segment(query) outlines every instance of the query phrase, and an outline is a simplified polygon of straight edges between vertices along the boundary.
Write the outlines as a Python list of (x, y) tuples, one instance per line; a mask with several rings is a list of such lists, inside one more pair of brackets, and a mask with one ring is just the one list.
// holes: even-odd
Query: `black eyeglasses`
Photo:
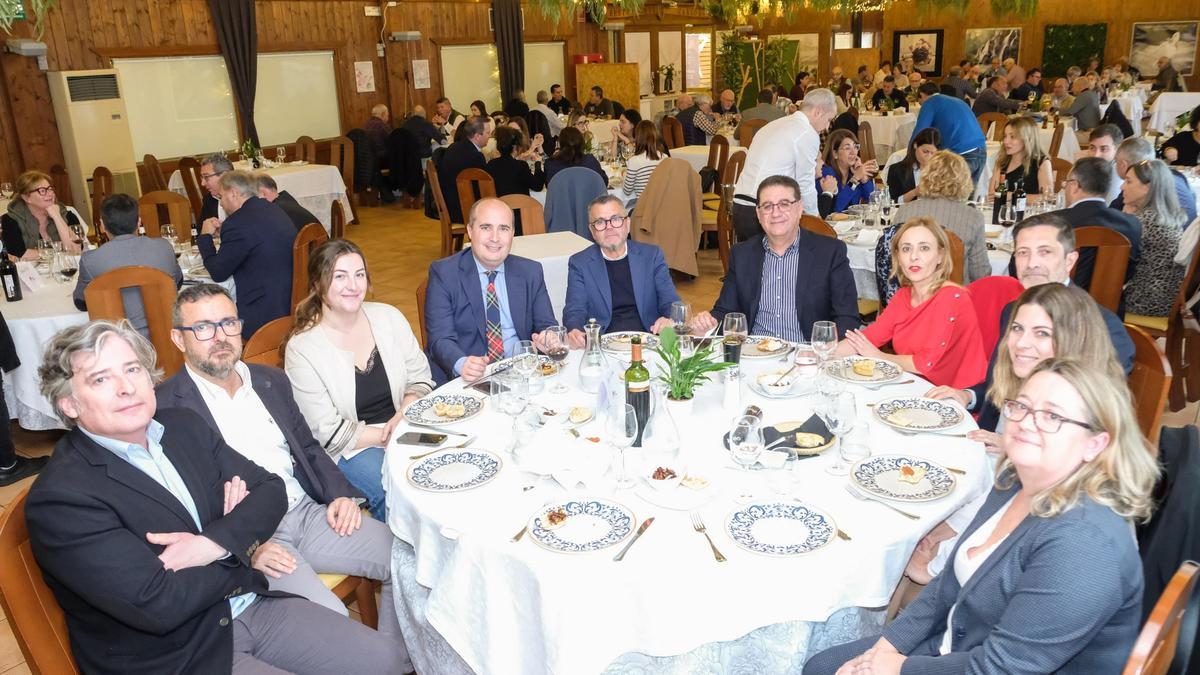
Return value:
[(43, 186), (45, 187), (34, 188), (24, 194), (31, 194), (36, 193), (40, 196), (44, 197), (49, 193), (56, 193), (54, 186)]
[(211, 322), (205, 321), (199, 322), (190, 326), (180, 325), (173, 326), (175, 329), (191, 331), (198, 341), (207, 341), (213, 339), (216, 334), (217, 327), (220, 326), (221, 330), (228, 337), (237, 336), (241, 334), (244, 321), (239, 318), (228, 318), (218, 322)]
[(598, 231), (602, 231), (611, 228), (619, 227), (630, 218), (627, 216), (613, 216), (606, 219), (597, 219), (588, 223), (592, 228)]
[(1045, 433), (1057, 433), (1064, 423), (1074, 424), (1090, 431), (1096, 432), (1095, 427), (1091, 424), (1068, 418), (1048, 410), (1034, 409), (1018, 401), (1009, 399), (1003, 403), (1003, 414), (1007, 420), (1018, 423), (1024, 420), (1028, 415), (1033, 414), (1036, 428)]

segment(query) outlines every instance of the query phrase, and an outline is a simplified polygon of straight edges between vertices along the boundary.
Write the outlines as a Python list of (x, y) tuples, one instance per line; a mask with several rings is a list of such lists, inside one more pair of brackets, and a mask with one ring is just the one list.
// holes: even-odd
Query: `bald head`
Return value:
[(377, 104), (372, 108), (371, 113), (372, 116), (380, 119), (385, 122), (389, 121), (390, 114), (387, 105), (383, 104)]
[(422, 117), (426, 117), (426, 111), (423, 106), (417, 105), (412, 108), (412, 115)]
[(513, 220), (513, 211), (502, 201), (495, 198), (486, 198), (478, 201), (471, 207), (467, 227), (472, 245), (471, 250), (474, 257), (485, 269), (494, 270), (502, 264), (509, 254), (514, 234)]
[(1066, 78), (1059, 78), (1054, 81), (1053, 94), (1058, 97), (1064, 97), (1068, 92), (1068, 84)]
[(680, 110), (692, 107), (693, 103), (693, 99), (688, 93), (683, 93), (678, 96), (676, 105)]

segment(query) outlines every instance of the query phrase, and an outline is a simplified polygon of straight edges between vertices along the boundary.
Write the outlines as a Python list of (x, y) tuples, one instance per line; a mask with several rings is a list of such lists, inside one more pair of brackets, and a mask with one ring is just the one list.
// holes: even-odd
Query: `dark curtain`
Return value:
[(494, 28), (498, 59), (502, 106), (515, 97), (515, 91), (524, 89), (524, 72), (523, 31), (520, 0), (494, 0), (493, 7)]
[(259, 142), (254, 117), (257, 71), (257, 47), (256, 16), (254, 0), (207, 0), (217, 34), (219, 44), (227, 69), (237, 106), (244, 138), (250, 139), (259, 147)]

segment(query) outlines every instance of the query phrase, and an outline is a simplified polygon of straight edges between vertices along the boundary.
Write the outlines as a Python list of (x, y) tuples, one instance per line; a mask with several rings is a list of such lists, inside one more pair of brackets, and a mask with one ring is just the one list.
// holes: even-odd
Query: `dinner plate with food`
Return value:
[(886, 425), (905, 432), (941, 432), (951, 429), (961, 423), (965, 417), (963, 409), (947, 401), (922, 397), (897, 397), (876, 403), (873, 408), (875, 416)]
[(420, 489), (435, 492), (456, 492), (476, 488), (493, 480), (499, 473), (503, 464), (501, 458), (491, 451), (477, 449), (454, 449), (437, 453), (414, 462), (407, 468), (407, 476), (409, 483)]
[(742, 345), (741, 356), (748, 359), (778, 357), (791, 350), (792, 346), (790, 342), (769, 336), (758, 336), (752, 335), (746, 337)]
[(838, 530), (831, 516), (820, 510), (806, 504), (794, 502), (754, 503), (731, 512), (726, 521), (726, 532), (738, 546), (755, 553), (774, 556), (791, 556), (809, 553), (827, 546), (837, 534)]
[(553, 501), (536, 512), (528, 521), (528, 533), (535, 544), (552, 551), (566, 553), (583, 553), (601, 550), (620, 543), (632, 534), (636, 521), (632, 511), (619, 503), (604, 499), (592, 499), (583, 498)]
[[(835, 437), (818, 415), (812, 415), (805, 421), (786, 421), (763, 426), (762, 431), (764, 444), (779, 452), (788, 452), (799, 457), (815, 456), (832, 447)], [(728, 432), (723, 439), (726, 448), (728, 448)], [(780, 438), (786, 439), (777, 444)]]
[(406, 420), (415, 424), (440, 426), (457, 423), (468, 420), (478, 415), (484, 407), (485, 399), (465, 393), (433, 393), (415, 402), (406, 410), (404, 415)]
[(868, 357), (852, 356), (830, 363), (827, 369), (828, 374), (835, 379), (841, 380), (846, 382), (871, 386), (886, 384), (900, 379), (903, 374), (902, 369), (890, 361)]
[(604, 350), (617, 353), (629, 353), (632, 348), (632, 341), (634, 337), (640, 337), (643, 349), (652, 349), (660, 343), (658, 337), (650, 333), (641, 331), (616, 331), (618, 332), (607, 333), (601, 336), (601, 346)]
[(768, 372), (759, 374), (749, 381), (751, 389), (764, 397), (774, 399), (783, 399), (800, 397), (812, 393), (815, 387), (815, 379), (810, 377), (802, 377), (798, 369), (782, 368)]
[(648, 503), (672, 510), (685, 511), (692, 511), (710, 502), (717, 494), (717, 490), (713, 488), (710, 480), (703, 476), (685, 472), (681, 476), (674, 468), (656, 466), (647, 470), (642, 477), (643, 484), (635, 490), (635, 494)]
[(941, 466), (923, 459), (899, 455), (872, 456), (855, 464), (850, 475), (854, 484), (871, 495), (891, 500), (909, 502), (921, 502), (935, 500), (947, 495), (955, 488), (955, 478), (948, 470)]

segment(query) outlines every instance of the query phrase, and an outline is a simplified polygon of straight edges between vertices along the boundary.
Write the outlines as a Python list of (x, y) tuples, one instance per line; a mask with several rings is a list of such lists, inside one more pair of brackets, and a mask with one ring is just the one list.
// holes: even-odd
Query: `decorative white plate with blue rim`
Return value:
[[(887, 360), (854, 356), (831, 362), (827, 367), (827, 373), (835, 379), (851, 383), (872, 385), (889, 383), (899, 379), (903, 373), (899, 366)], [(856, 365), (864, 372), (855, 371)]]
[(623, 505), (604, 499), (578, 498), (553, 502), (539, 510), (528, 522), (528, 533), (536, 544), (552, 551), (566, 553), (583, 553), (601, 550), (619, 543), (631, 535), (636, 523), (633, 512)]
[(601, 346), (603, 350), (618, 353), (629, 353), (632, 348), (632, 337), (641, 337), (641, 343), (644, 349), (651, 349), (658, 346), (659, 342), (658, 337), (648, 332), (632, 331), (620, 331), (605, 334), (601, 336)]
[(792, 349), (792, 343), (771, 336), (759, 335), (752, 335), (746, 337), (742, 345), (741, 357), (746, 358), (761, 358), (778, 357)]
[(411, 484), (420, 489), (435, 492), (455, 492), (475, 488), (487, 483), (497, 476), (503, 465), (501, 458), (492, 452), (478, 449), (456, 449), (435, 454), (412, 463), (407, 470), (407, 479)]
[(861, 489), (872, 495), (896, 501), (915, 502), (931, 501), (948, 495), (955, 488), (955, 480), (952, 474), (943, 467), (922, 459), (897, 455), (887, 455), (870, 457), (856, 464), (851, 471), (851, 480)]
[(413, 423), (427, 425), (445, 425), (457, 423), (473, 418), (483, 410), (485, 399), (465, 393), (433, 393), (413, 403), (405, 412), (405, 419)]
[(964, 415), (961, 408), (945, 401), (921, 397), (899, 397), (879, 402), (874, 407), (874, 413), (881, 422), (899, 430), (912, 432), (931, 431), (944, 431), (954, 427), (963, 421)]
[(790, 556), (808, 553), (829, 545), (838, 529), (830, 515), (801, 502), (752, 504), (734, 511), (728, 516), (726, 524), (727, 533), (739, 546), (756, 553), (775, 556)]

